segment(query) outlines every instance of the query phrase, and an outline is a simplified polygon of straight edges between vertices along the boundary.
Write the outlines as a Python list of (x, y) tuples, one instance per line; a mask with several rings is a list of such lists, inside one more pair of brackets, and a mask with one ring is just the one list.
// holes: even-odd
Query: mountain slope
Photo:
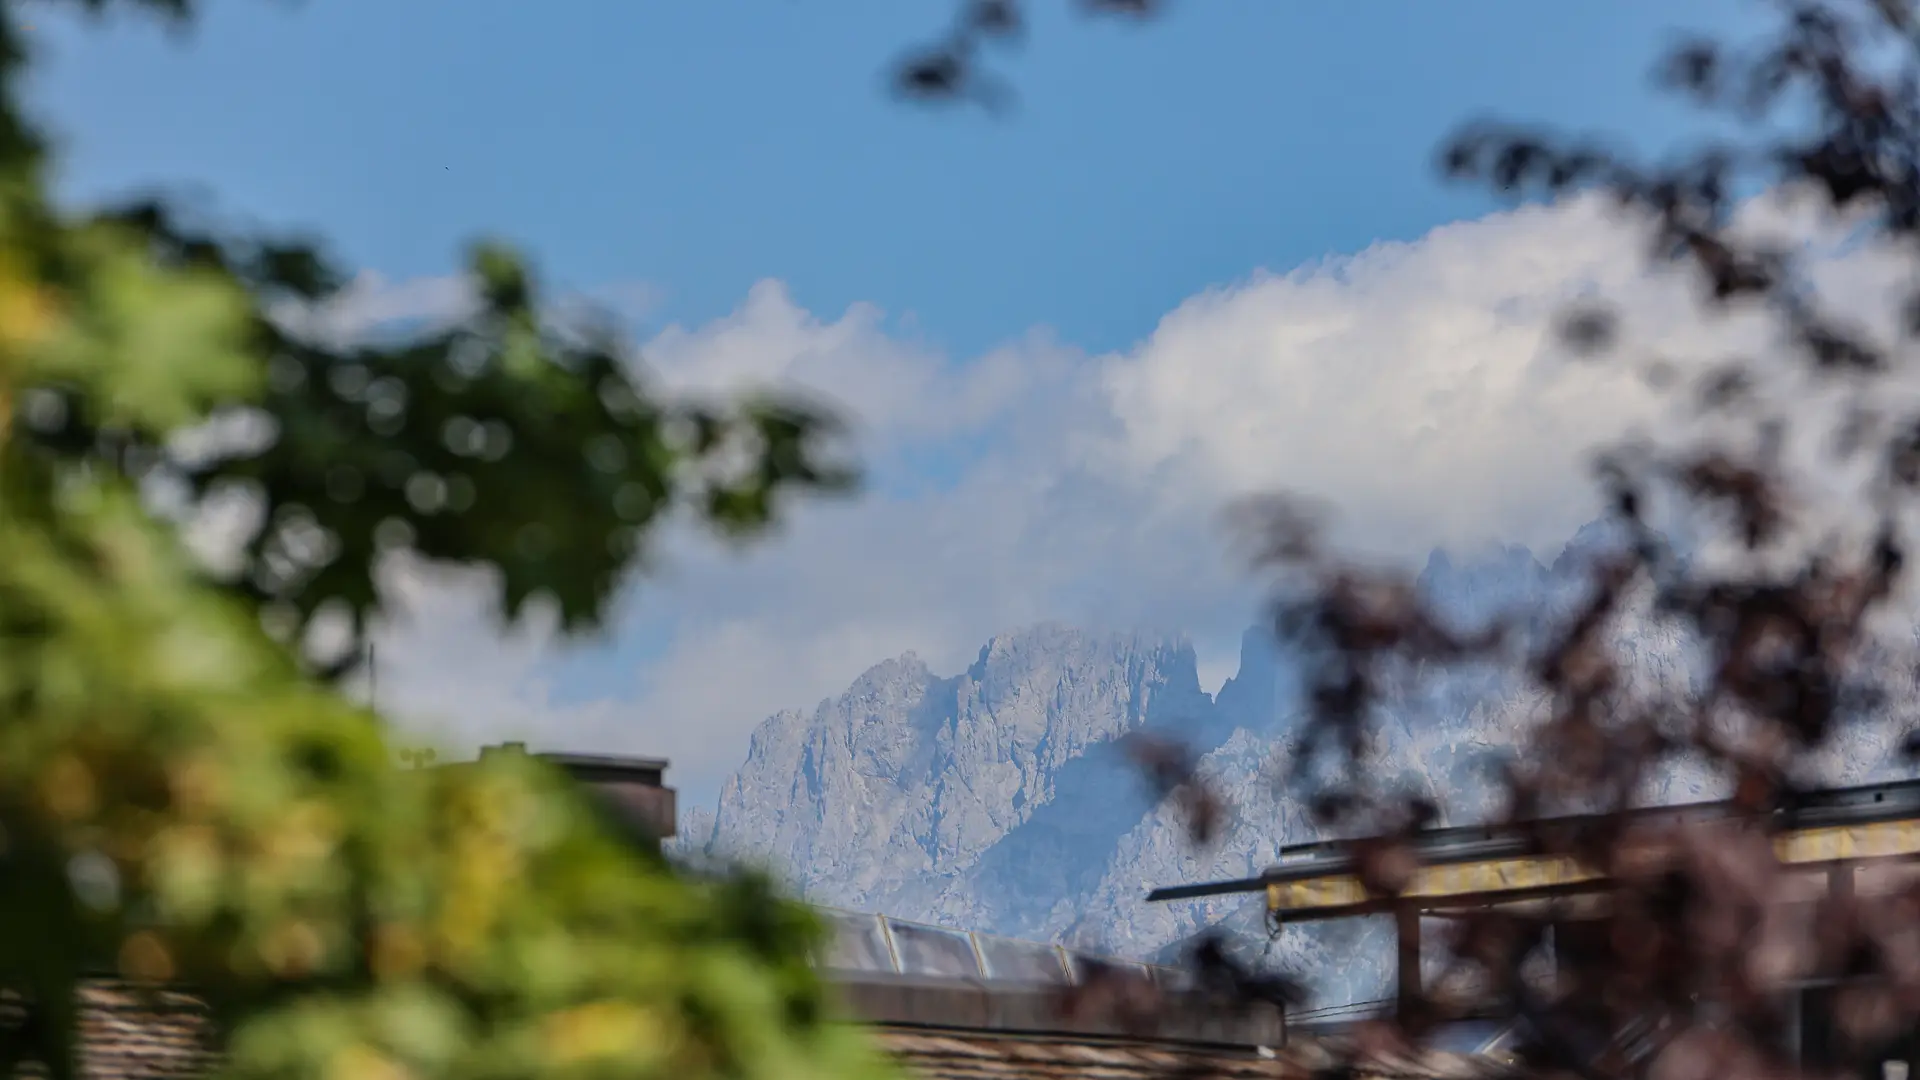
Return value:
[[(1148, 809), (1139, 781), (1112, 750), (1116, 737), (1152, 724), (1173, 725), (1212, 710), (1210, 698), (1199, 690), (1193, 649), (1182, 640), (1137, 634), (1095, 634), (1053, 625), (995, 637), (964, 673), (939, 678), (912, 654), (875, 666), (839, 697), (823, 702), (811, 715), (789, 710), (768, 719), (753, 735), (747, 762), (723, 787), (712, 833), (715, 852), (768, 860), (806, 896), (823, 902), (908, 916), (932, 911), (944, 885), (974, 868), (986, 853), (1039, 818), (1027, 836), (1053, 828), (1070, 849), (1085, 844), (1074, 829), (1112, 829), (1112, 820), (1135, 821)], [(1060, 808), (1092, 799), (1101, 812), (1062, 816)]]
[[(1366, 1000), (1385, 989), (1389, 969), (1388, 929), (1377, 920), (1291, 928), (1268, 942), (1256, 896), (1147, 906), (1142, 897), (1157, 884), (1252, 875), (1277, 860), (1281, 846), (1318, 838), (1300, 794), (1280, 787), (1274, 765), (1296, 742), (1304, 660), (1262, 629), (1245, 634), (1238, 671), (1213, 698), (1200, 691), (1192, 649), (1182, 639), (1045, 626), (993, 638), (964, 673), (942, 678), (911, 654), (878, 665), (812, 712), (786, 711), (764, 721), (711, 819), (689, 815), (683, 846), (769, 864), (808, 900), (1026, 938), (1057, 940), (1143, 958), (1161, 955), (1211, 925), (1237, 930), (1247, 956), (1309, 970), (1327, 1002)], [(1402, 672), (1385, 687), (1378, 766), (1386, 778), (1437, 798), (1455, 823), (1494, 812), (1490, 771), (1546, 703), (1509, 665), (1480, 665)], [(1532, 612), (1535, 642), (1577, 606), (1588, 561), (1620, 542), (1614, 531), (1590, 525), (1547, 565), (1522, 548), (1497, 548), (1465, 560), (1435, 552), (1418, 583), (1445, 619), (1466, 629), (1509, 611)], [(1231, 800), (1235, 812), (1215, 844), (1196, 850), (1172, 805), (1152, 806), (1143, 783), (1115, 749), (1116, 738), (1145, 728), (1179, 736), (1201, 754), (1202, 770)], [(1623, 618), (1615, 633), (1636, 693), (1685, 695), (1698, 685), (1702, 664), (1676, 629), (1641, 613)], [(1853, 784), (1895, 774), (1889, 751), (1904, 725), (1857, 724), (1824, 763), (1822, 781)], [(1681, 768), (1661, 778), (1648, 797), (1667, 803), (1715, 797), (1709, 778)], [(1912, 700), (1915, 676), (1887, 661), (1901, 700)]]

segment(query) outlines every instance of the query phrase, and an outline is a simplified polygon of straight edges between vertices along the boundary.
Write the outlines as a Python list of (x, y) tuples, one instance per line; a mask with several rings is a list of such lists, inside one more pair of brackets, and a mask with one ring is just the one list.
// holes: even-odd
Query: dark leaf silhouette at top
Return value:
[[(993, 112), (1004, 112), (1012, 97), (1004, 84), (985, 70), (982, 58), (985, 46), (1011, 44), (1021, 39), (1030, 21), (1026, 13), (1029, 0), (959, 0), (951, 29), (930, 43), (915, 48), (893, 66), (890, 81), (901, 97), (922, 102), (970, 101)], [(1079, 0), (1080, 7), (1090, 15), (1142, 20), (1158, 15), (1167, 5), (1165, 0)]]

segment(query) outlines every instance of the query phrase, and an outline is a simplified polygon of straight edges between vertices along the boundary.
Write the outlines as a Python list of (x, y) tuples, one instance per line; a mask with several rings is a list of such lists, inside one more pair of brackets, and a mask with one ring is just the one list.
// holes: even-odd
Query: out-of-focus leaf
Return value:
[[(28, 1006), (26, 1025), (0, 1031), (0, 1068), (74, 1074), (76, 980), (105, 967), (141, 984), (186, 983), (209, 1002), (227, 1076), (412, 1080), (429, 1077), (878, 1077), (888, 1072), (855, 1031), (836, 1025), (809, 957), (819, 934), (810, 917), (754, 880), (687, 881), (618, 834), (566, 777), (530, 758), (404, 770), (381, 721), (342, 697), (263, 627), (263, 604), (309, 617), (331, 601), (364, 618), (378, 606), (373, 564), (386, 549), (497, 571), (509, 614), (537, 593), (554, 597), (570, 627), (592, 625), (643, 553), (645, 532), (675, 507), (710, 511), (726, 529), (751, 531), (776, 519), (780, 490), (832, 488), (846, 479), (822, 458), (823, 418), (747, 400), (700, 407), (714, 438), (702, 448), (674, 442), (673, 423), (694, 406), (656, 401), (612, 346), (587, 346), (543, 323), (537, 283), (505, 248), (477, 248), (471, 272), (483, 303), (468, 321), (395, 341), (324, 341), (286, 325), (288, 307), (334, 299), (346, 278), (310, 245), (196, 234), (159, 201), (82, 219), (51, 210), (40, 181), (40, 141), (14, 107), (22, 57), (0, 8), (0, 861), (0, 995)], [(237, 583), (211, 582), (141, 486), (169, 469), (199, 494), (251, 484), (269, 513)], [(189, 14), (186, 0), (75, 0), (88, 10)], [(251, 419), (257, 437), (207, 449), (217, 422)], [(730, 471), (706, 468), (747, 446)]]

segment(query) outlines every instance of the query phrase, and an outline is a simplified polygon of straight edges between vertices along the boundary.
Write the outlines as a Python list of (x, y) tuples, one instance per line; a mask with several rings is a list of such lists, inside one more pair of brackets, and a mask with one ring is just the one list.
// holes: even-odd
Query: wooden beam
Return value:
[[(1471, 897), (1492, 898), (1503, 893), (1558, 889), (1600, 880), (1569, 858), (1518, 857), (1477, 862), (1432, 865), (1420, 868), (1402, 896), (1456, 900)], [(1372, 898), (1358, 878), (1349, 873), (1271, 883), (1267, 888), (1269, 908), (1290, 913), (1364, 905)]]
[[(1584, 891), (1604, 887), (1603, 878), (1565, 857), (1511, 856), (1422, 866), (1401, 896), (1419, 899), (1428, 906), (1491, 903), (1531, 896)], [(1851, 867), (1863, 861), (1920, 857), (1920, 818), (1851, 826), (1812, 828), (1788, 832), (1775, 841), (1776, 853), (1784, 864), (1814, 870), (1835, 864)], [(1294, 920), (1342, 916), (1389, 909), (1389, 899), (1371, 895), (1350, 868), (1266, 882), (1268, 908)]]
[(1828, 886), (1830, 894), (1837, 898), (1850, 898), (1855, 891), (1855, 864), (1849, 862), (1836, 864), (1828, 869)]
[(1412, 1011), (1422, 992), (1420, 911), (1415, 905), (1403, 902), (1395, 908), (1397, 948), (1397, 984), (1396, 993), (1397, 1015), (1406, 1016)]

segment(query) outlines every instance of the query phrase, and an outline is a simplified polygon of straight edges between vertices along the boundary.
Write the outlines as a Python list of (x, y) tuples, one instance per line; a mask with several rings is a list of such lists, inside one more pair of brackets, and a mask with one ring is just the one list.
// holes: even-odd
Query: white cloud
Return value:
[[(598, 701), (566, 705), (540, 629), (501, 637), (458, 592), (426, 590), (414, 596), (415, 618), (384, 647), (383, 698), (405, 715), (433, 715), (464, 744), (518, 730), (539, 745), (665, 753), (689, 794), (705, 798), (743, 754), (751, 727), (779, 707), (810, 707), (876, 661), (913, 648), (942, 671), (956, 671), (991, 632), (1042, 618), (1164, 626), (1200, 635), (1209, 678), (1218, 678), (1255, 597), (1226, 555), (1217, 514), (1225, 501), (1254, 489), (1286, 488), (1333, 498), (1348, 538), (1383, 554), (1416, 557), (1435, 544), (1464, 545), (1494, 539), (1552, 545), (1594, 514), (1598, 503), (1585, 475), (1585, 451), (1652, 417), (1659, 401), (1628, 368), (1570, 362), (1549, 332), (1566, 299), (1594, 293), (1622, 304), (1632, 338), (1692, 356), (1752, 339), (1752, 326), (1702, 323), (1672, 281), (1645, 272), (1639, 236), (1596, 203), (1525, 209), (1443, 227), (1418, 240), (1209, 290), (1168, 313), (1150, 337), (1115, 355), (1086, 356), (1034, 334), (977, 359), (955, 361), (893, 331), (878, 311), (859, 306), (831, 319), (801, 310), (777, 282), (757, 285), (734, 314), (702, 327), (666, 329), (642, 348), (660, 386), (702, 392), (765, 384), (804, 388), (843, 405), (860, 421), (865, 459), (883, 474), (900, 474), (904, 452), (947, 454), (953, 482), (907, 496), (896, 486), (853, 503), (803, 505), (785, 534), (737, 556), (684, 532), (669, 538), (665, 573), (639, 585), (619, 634), (634, 645), (594, 653), (593, 665), (627, 664)], [(1849, 264), (1849, 289), (1880, 278), (1880, 268)]]
[(798, 308), (781, 282), (763, 281), (753, 287), (735, 313), (696, 328), (669, 327), (647, 342), (642, 350), (654, 384), (669, 392), (699, 394), (723, 392), (745, 386), (777, 386), (789, 391), (826, 396), (879, 445), (922, 444), (971, 432), (1000, 420), (1038, 385), (1065, 374), (1058, 358), (1043, 350), (1015, 348), (995, 351), (958, 370), (933, 349), (889, 332), (882, 311), (867, 305), (855, 306), (831, 322)]
[(323, 342), (349, 341), (366, 330), (401, 323), (445, 324), (459, 320), (475, 311), (477, 299), (469, 281), (461, 275), (416, 278), (393, 283), (377, 272), (363, 272), (324, 305), (313, 306), (288, 304), (275, 315), (288, 327), (287, 333), (300, 333)]
[(1355, 257), (1247, 282), (1193, 299), (1167, 316), (1141, 349), (1108, 362), (1102, 379), (1122, 434), (1110, 442), (1113, 468), (1156, 472), (1197, 507), (1222, 496), (1277, 484), (1334, 499), (1365, 539), (1401, 547), (1486, 538), (1544, 539), (1587, 510), (1591, 492), (1568, 482), (1583, 449), (1647, 412), (1649, 394), (1617, 368), (1569, 365), (1553, 344), (1551, 321), (1562, 304), (1587, 287), (1615, 293), (1638, 263), (1634, 233), (1606, 227), (1596, 209), (1578, 211), (1531, 209), (1439, 229), (1413, 244), (1380, 245)]
[(539, 666), (554, 644), (556, 621), (551, 611), (536, 608), (516, 626), (503, 626), (491, 609), (492, 584), (481, 574), (432, 572), (419, 567), (390, 564), (381, 568), (381, 587), (393, 605), (387, 629), (378, 635), (371, 694), (380, 708), (405, 719), (409, 728), (429, 741), (460, 749), (524, 737), (562, 716), (568, 730), (585, 732), (608, 713), (612, 706), (557, 706)]

